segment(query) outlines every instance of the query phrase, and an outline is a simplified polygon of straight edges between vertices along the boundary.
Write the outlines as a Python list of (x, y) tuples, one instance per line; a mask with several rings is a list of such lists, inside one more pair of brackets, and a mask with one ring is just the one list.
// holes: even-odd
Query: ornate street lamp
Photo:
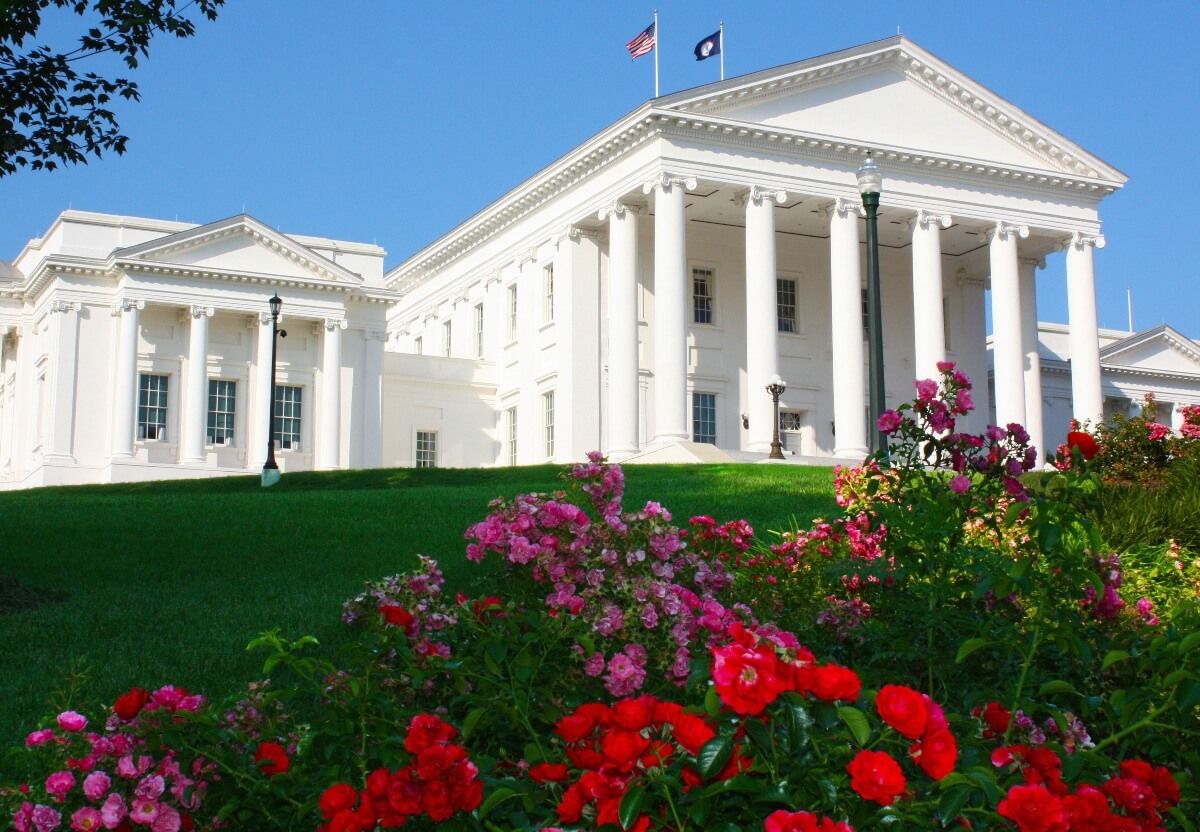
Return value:
[(882, 455), (886, 463), (888, 454), (887, 435), (878, 427), (878, 420), (883, 411), (885, 395), (884, 384), (883, 344), (877, 216), (882, 188), (882, 171), (869, 154), (857, 171), (858, 185), (866, 215), (867, 281), (870, 425), (871, 451)]
[(784, 459), (780, 437), (779, 425), (780, 421), (779, 404), (780, 398), (786, 389), (786, 385), (779, 375), (774, 375), (765, 389), (771, 395), (773, 403), (773, 431), (769, 459)]
[(267, 458), (264, 464), (261, 475), (261, 485), (266, 488), (278, 482), (281, 476), (275, 457), (275, 413), (276, 389), (277, 344), (279, 337), (287, 338), (287, 332), (278, 328), (278, 323), (282, 305), (282, 301), (277, 293), (268, 301), (272, 318), (271, 381), (269, 409), (269, 425)]

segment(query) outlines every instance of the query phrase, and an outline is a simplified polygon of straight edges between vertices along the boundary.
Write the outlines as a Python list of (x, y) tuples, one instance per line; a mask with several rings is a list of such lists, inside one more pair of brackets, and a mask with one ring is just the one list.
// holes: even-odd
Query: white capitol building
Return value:
[[(1200, 345), (1165, 325), (1136, 334), (1097, 327), (1094, 259), (1102, 246), (1100, 204), (1127, 181), (1121, 172), (901, 35), (650, 100), (389, 271), (376, 245), (281, 233), (244, 214), (202, 225), (67, 210), (0, 271), (0, 488), (257, 472), (265, 459), (270, 409), (271, 295), (284, 298), (275, 403), (277, 460), (283, 470), (428, 465), (467, 467), (571, 461), (598, 447), (617, 460), (760, 459), (772, 435), (769, 379), (784, 378), (781, 424), (790, 454), (806, 460), (860, 459), (867, 448), (863, 222), (855, 172), (870, 150), (885, 176), (879, 221), (888, 403), (911, 399), (913, 378), (932, 376), (939, 360), (955, 360), (977, 383), (973, 430), (989, 421), (1025, 423), (1040, 448), (1061, 443), (1071, 417), (1096, 421), (1154, 391), (1168, 420), (1177, 423), (1181, 406), (1200, 402)], [(1035, 285), (1044, 280), (1066, 283), (1068, 325), (1038, 324)], [(1065, 269), (1045, 270), (1046, 255), (1066, 249)], [(991, 291), (990, 337), (984, 295)]]

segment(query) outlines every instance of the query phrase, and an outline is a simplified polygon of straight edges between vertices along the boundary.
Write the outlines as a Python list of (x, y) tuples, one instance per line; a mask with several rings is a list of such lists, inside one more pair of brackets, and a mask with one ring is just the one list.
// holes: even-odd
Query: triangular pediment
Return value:
[(1103, 348), (1101, 352), (1102, 364), (1143, 370), (1151, 372), (1166, 372), (1200, 374), (1200, 345), (1167, 325), (1162, 325), (1136, 334)]
[(209, 271), (240, 274), (244, 273), (309, 281), (327, 281), (339, 284), (362, 285), (362, 278), (293, 239), (246, 215), (239, 215), (221, 221), (189, 229), (114, 252), (113, 258), (117, 260), (138, 261)]
[(892, 38), (690, 90), (658, 100), (656, 107), (832, 137), (864, 147), (884, 147), (991, 163), (1002, 166), (1050, 171), (1124, 184), (1125, 175), (902, 36)]

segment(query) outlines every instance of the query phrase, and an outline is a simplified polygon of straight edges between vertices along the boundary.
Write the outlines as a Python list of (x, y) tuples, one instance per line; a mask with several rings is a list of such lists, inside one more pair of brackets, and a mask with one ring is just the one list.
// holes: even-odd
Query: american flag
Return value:
[(634, 59), (638, 58), (649, 53), (654, 50), (656, 42), (656, 24), (652, 23), (627, 44), (626, 48)]

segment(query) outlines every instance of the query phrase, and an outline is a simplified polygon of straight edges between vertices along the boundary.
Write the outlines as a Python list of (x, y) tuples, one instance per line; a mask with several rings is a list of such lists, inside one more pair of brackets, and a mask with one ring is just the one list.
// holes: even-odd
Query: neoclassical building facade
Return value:
[[(257, 471), (264, 459), (272, 406), (283, 469), (421, 465), (478, 466), (570, 461), (597, 447), (616, 459), (673, 460), (758, 457), (773, 432), (769, 379), (783, 377), (781, 425), (790, 453), (812, 459), (860, 459), (867, 447), (863, 221), (854, 173), (869, 152), (884, 171), (880, 234), (887, 398), (899, 402), (944, 359), (954, 360), (978, 381), (975, 429), (994, 419), (1026, 423), (1039, 447), (1058, 444), (1059, 411), (1048, 421), (1046, 402), (1068, 392), (1072, 417), (1098, 420), (1106, 407), (1092, 259), (1102, 245), (1100, 204), (1127, 181), (1120, 172), (904, 37), (896, 37), (650, 100), (389, 271), (378, 246), (279, 233), (252, 217), (237, 216), (202, 226), (68, 211), (0, 273), (0, 475), (5, 487)], [(1071, 320), (1055, 335), (1062, 361), (1041, 355), (1035, 286), (1046, 279), (1065, 283)], [(270, 397), (268, 297), (285, 298), (276, 397)], [(1062, 273), (1044, 270), (1047, 254), (1066, 249)]]

